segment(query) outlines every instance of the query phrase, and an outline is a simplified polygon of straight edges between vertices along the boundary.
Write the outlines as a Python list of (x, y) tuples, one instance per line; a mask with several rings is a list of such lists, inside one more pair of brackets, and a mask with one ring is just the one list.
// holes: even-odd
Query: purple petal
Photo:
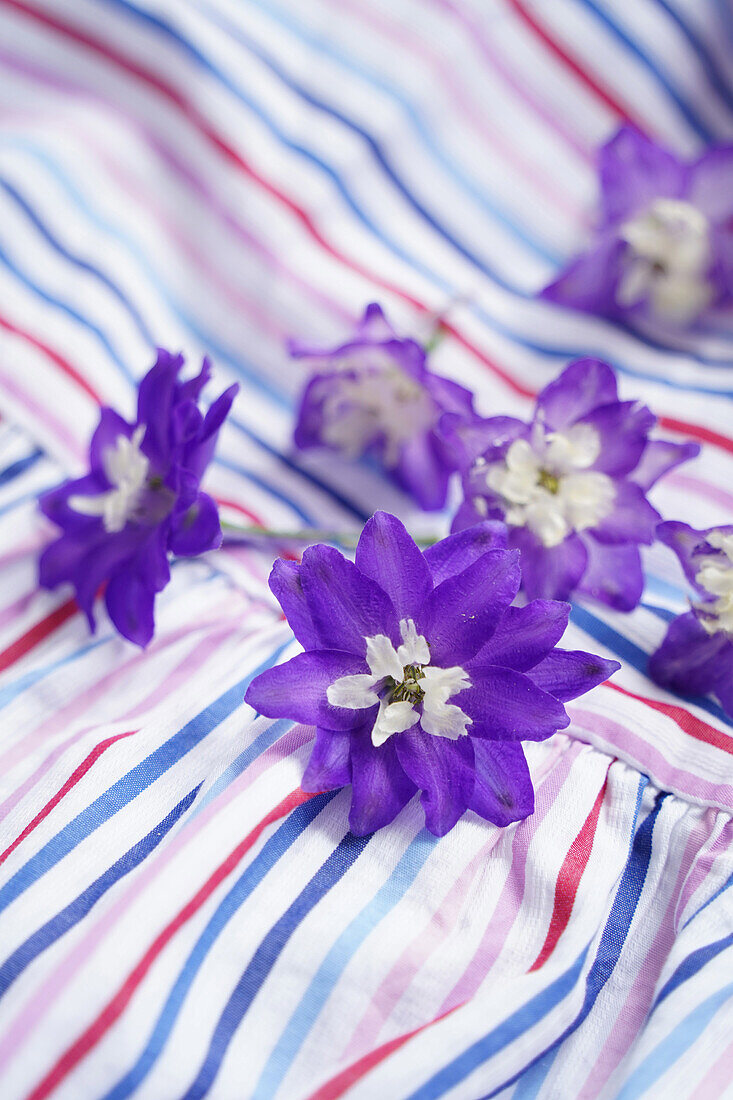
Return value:
[(572, 259), (556, 279), (541, 291), (540, 298), (557, 304), (584, 312), (612, 317), (620, 312), (616, 299), (616, 289), (621, 270), (621, 261), (627, 246), (617, 238), (616, 232), (606, 232), (599, 239), (594, 247)]
[(603, 543), (641, 543), (650, 544), (654, 541), (656, 529), (661, 519), (660, 515), (647, 500), (642, 489), (635, 482), (628, 480), (620, 480), (615, 483), (616, 496), (613, 510), (592, 529), (594, 538)]
[(202, 477), (213, 456), (216, 447), (218, 435), (222, 425), (230, 411), (233, 402), (240, 387), (235, 383), (217, 398), (212, 404), (207, 412), (194, 443), (187, 448), (184, 458), (185, 467), (194, 474), (199, 481)]
[(644, 579), (640, 554), (636, 545), (622, 544), (601, 544), (590, 535), (583, 540), (588, 554), (586, 570), (577, 590), (617, 610), (627, 612), (633, 610), (640, 602), (644, 586)]
[(437, 585), (465, 569), (489, 551), (506, 549), (507, 538), (505, 525), (498, 521), (481, 521), (465, 529), (461, 530), (428, 547), (423, 553), (424, 560), (429, 567), (433, 585)]
[(692, 442), (682, 444), (654, 440), (647, 443), (636, 469), (629, 475), (630, 479), (641, 486), (646, 493), (661, 477), (680, 464), (698, 456), (701, 449), (700, 445)]
[(322, 643), (313, 621), (304, 593), (300, 577), (300, 563), (279, 559), (274, 562), (269, 578), (269, 586), (279, 603), (296, 638), (305, 649), (315, 649), (320, 647)]
[(431, 661), (437, 665), (447, 667), (462, 663), (475, 655), (493, 632), (502, 615), (516, 595), (520, 581), (518, 556), (507, 551), (495, 550), (487, 553), (461, 572), (445, 580), (430, 594), (420, 613), (418, 627), (427, 638), (431, 649)]
[(568, 725), (569, 721), (562, 703), (533, 683), (530, 676), (510, 669), (475, 663), (470, 663), (468, 670), (472, 685), (458, 694), (454, 701), (472, 720), (469, 730), (470, 736), (498, 740), (542, 740)]
[(70, 507), (69, 501), (74, 495), (87, 496), (95, 495), (107, 491), (109, 484), (104, 476), (97, 474), (90, 474), (81, 478), (65, 482), (41, 495), (39, 499), (39, 507), (42, 513), (60, 527), (77, 535), (85, 534), (88, 540), (98, 534), (104, 534), (104, 530), (100, 517), (86, 516)]
[(426, 371), (423, 380), (425, 388), (438, 406), (448, 414), (453, 414), (459, 417), (473, 419), (473, 392), (467, 389), (451, 379)]
[(534, 810), (534, 792), (529, 771), (521, 745), (513, 742), (492, 742), (476, 738), (473, 742), (475, 762), (475, 780), (473, 792), (469, 800), (469, 808), (483, 818), (501, 827), (530, 816)]
[(90, 546), (76, 574), (72, 579), (76, 589), (76, 598), (80, 607), (87, 615), (91, 628), (94, 629), (93, 618), (93, 605), (100, 587), (112, 576), (127, 566), (134, 557), (138, 548), (139, 534), (133, 530), (127, 530)]
[[(485, 516), (480, 513), (476, 508), (473, 502), (473, 497), (467, 497), (459, 507), (451, 523), (451, 533), (455, 534), (463, 532), (468, 528), (473, 528), (485, 521)], [(503, 520), (498, 519), (492, 521), (503, 525)]]
[(415, 794), (417, 789), (414, 783), (405, 773), (397, 756), (393, 738), (378, 748), (371, 745), (370, 730), (366, 728), (351, 737), (352, 795), (349, 823), (352, 832), (356, 835), (368, 834), (390, 823)]
[(597, 408), (582, 418), (582, 423), (590, 425), (599, 435), (600, 453), (592, 468), (614, 478), (623, 477), (636, 468), (647, 444), (647, 435), (656, 422), (654, 414), (646, 407), (637, 402), (617, 402)]
[(568, 599), (581, 580), (587, 563), (587, 551), (582, 539), (576, 534), (572, 534), (556, 547), (545, 547), (527, 528), (515, 528), (510, 531), (510, 544), (521, 550), (522, 588), (529, 599), (540, 598), (564, 601)]
[(679, 197), (683, 195), (688, 171), (673, 155), (630, 125), (624, 125), (600, 150), (601, 205), (605, 223), (616, 223), (645, 207), (656, 197)]
[(533, 667), (545, 657), (560, 640), (567, 626), (570, 609), (568, 604), (550, 600), (534, 600), (522, 607), (510, 607), (499, 623), (493, 635), (477, 654), (475, 662), (508, 667), (521, 672)]
[(689, 201), (699, 209), (714, 223), (727, 221), (733, 212), (733, 200), (731, 196), (731, 181), (733, 177), (733, 145), (729, 144), (706, 150), (691, 170), (690, 177)]
[(330, 391), (337, 387), (341, 376), (334, 373), (319, 373), (311, 376), (302, 393), (296, 419), (293, 438), (297, 448), (302, 449), (323, 446), (323, 429), (324, 423), (323, 404)]
[(678, 521), (665, 521), (656, 527), (656, 538), (671, 549), (677, 556), (687, 579), (695, 588), (699, 592), (703, 592), (696, 583), (696, 576), (699, 571), (699, 565), (695, 560), (696, 555), (706, 550), (706, 536), (707, 532), (694, 529), (684, 522)]
[(303, 589), (314, 624), (324, 647), (364, 655), (365, 651), (365, 637), (386, 633), (394, 642), (399, 640), (397, 615), (389, 598), (382, 588), (333, 548), (322, 545), (307, 548), (303, 556), (300, 574)]
[(121, 436), (130, 439), (134, 431), (134, 427), (129, 424), (119, 414), (109, 407), (103, 407), (100, 411), (100, 422), (92, 437), (90, 445), (90, 461), (91, 471), (100, 475), (103, 480), (104, 488), (108, 488), (110, 483), (107, 478), (104, 466), (104, 454), (107, 450), (115, 448), (118, 438)]
[(583, 651), (567, 651), (558, 649), (550, 653), (538, 664), (527, 673), (530, 678), (538, 687), (563, 702), (576, 698), (609, 679), (621, 666), (618, 661), (605, 659)]
[(694, 612), (687, 612), (672, 622), (661, 645), (651, 657), (649, 663), (649, 674), (656, 683), (675, 692), (687, 695), (700, 695), (715, 691), (720, 683), (729, 683), (733, 677), (733, 644), (722, 631), (711, 635), (703, 628)]
[(44, 548), (39, 560), (39, 583), (43, 588), (52, 589), (65, 582), (74, 582), (75, 577), (90, 549), (89, 541), (75, 539), (67, 536), (62, 536)]
[(414, 618), (433, 587), (431, 572), (421, 552), (403, 525), (396, 517), (384, 512), (377, 512), (365, 525), (358, 543), (355, 560), (358, 569), (382, 588), (390, 598), (399, 618)]
[(381, 306), (376, 301), (367, 305), (363, 316), (357, 327), (357, 331), (362, 338), (374, 343), (384, 342), (397, 338), (397, 334), (387, 319)]
[(222, 538), (218, 508), (215, 501), (206, 493), (200, 492), (196, 501), (185, 512), (177, 517), (171, 527), (168, 544), (169, 552), (181, 557), (195, 556), (220, 546)]
[(500, 416), (487, 419), (473, 419), (467, 423), (464, 418), (448, 413), (441, 418), (440, 429), (456, 459), (456, 463), (460, 468), (467, 469), (479, 457), (496, 448), (504, 448), (516, 439), (528, 435), (529, 427), (524, 421), (508, 416)]
[(313, 749), (301, 782), (301, 789), (308, 792), (318, 792), (336, 789), (351, 784), (351, 771), (350, 754), (351, 734), (342, 732), (323, 729), (317, 729)]
[(390, 471), (397, 484), (418, 503), (421, 508), (426, 511), (440, 510), (445, 505), (449, 481), (454, 466), (446, 462), (445, 449), (439, 445), (433, 432), (415, 435), (402, 445), (397, 465)]
[(559, 376), (542, 390), (537, 399), (536, 418), (552, 430), (563, 430), (595, 410), (598, 406), (611, 404), (617, 401), (617, 387), (614, 372), (607, 364), (597, 359), (587, 358), (577, 360), (568, 365)]
[(366, 663), (350, 654), (328, 650), (304, 652), (285, 663), (266, 670), (253, 680), (246, 692), (245, 701), (258, 712), (272, 718), (288, 718), (305, 724), (336, 730), (348, 730), (363, 722), (372, 710), (376, 716), (376, 706), (368, 712), (351, 710), (332, 706), (327, 699), (327, 688), (341, 677), (368, 672)]
[(470, 736), (454, 740), (428, 735), (418, 727), (396, 737), (396, 753), (404, 770), (421, 791), (421, 800), (428, 830), (437, 836), (443, 836), (454, 826), (466, 809), (474, 786), (474, 752)]
[(120, 571), (109, 581), (105, 594), (105, 602), (110, 618), (118, 632), (133, 643), (143, 647), (147, 646), (154, 634), (154, 610), (155, 590), (146, 584), (132, 567), (131, 567)]
[(138, 424), (146, 424), (144, 450), (156, 470), (167, 467), (170, 451), (169, 429), (171, 421), (171, 413), (178, 375), (184, 363), (183, 355), (172, 355), (164, 349), (159, 348), (156, 363), (141, 381), (138, 394)]

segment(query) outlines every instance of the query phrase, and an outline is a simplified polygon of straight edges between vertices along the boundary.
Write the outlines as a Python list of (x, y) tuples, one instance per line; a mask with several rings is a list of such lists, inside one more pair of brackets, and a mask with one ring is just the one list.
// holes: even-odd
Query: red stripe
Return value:
[(459, 1004), (451, 1008), (434, 1019), (407, 1033), (381, 1045), (348, 1067), (323, 1085), (307, 1099), (309, 1100), (338, 1100), (346, 1091), (391, 1054), (397, 1050), (413, 1037), (447, 1017), (464, 1004)]
[(710, 745), (733, 755), (733, 737), (717, 729), (698, 718), (681, 706), (642, 696), (630, 691), (611, 681), (607, 681), (604, 686), (608, 687), (628, 697), (643, 703), (673, 719), (685, 733), (697, 740)]
[(541, 968), (548, 959), (569, 922), (580, 882), (590, 857), (599, 816), (607, 785), (606, 779), (587, 818), (571, 845), (560, 870), (555, 888), (554, 907), (545, 941), (535, 961), (529, 969), (530, 972)]
[(102, 404), (102, 398), (82, 374), (57, 352), (39, 340), (4, 317), (0, 315), (0, 327), (24, 340), (48, 356), (61, 370), (65, 374), (75, 382), (98, 404)]
[(42, 620), (36, 624), (4, 650), (0, 654), (0, 673), (21, 658), (69, 619), (79, 611), (75, 600), (71, 599), (58, 607)]
[(733, 440), (707, 428), (689, 423), (669, 416), (661, 416), (658, 420), (659, 425), (681, 434), (687, 434), (703, 443), (710, 443), (733, 454)]
[(628, 108), (617, 99), (579, 64), (577, 60), (568, 53), (530, 13), (521, 0), (506, 0), (521, 20), (559, 61), (598, 99), (616, 115), (633, 122), (642, 129), (646, 129), (644, 125), (633, 117)]
[(54, 796), (39, 812), (36, 816), (0, 856), (0, 866), (20, 843), (38, 826), (90, 769), (96, 761), (112, 744), (137, 732), (133, 730), (113, 736), (99, 743), (77, 768)]
[[(202, 115), (176, 90), (155, 75), (85, 32), (67, 25), (44, 11), (37, 10), (21, 0), (5, 0), (6, 4), (98, 54), (151, 87), (180, 109), (185, 116), (210, 142), (220, 152), (269, 195), (283, 205), (299, 220), (313, 240), (331, 257), (363, 278), (400, 298), (421, 313), (428, 312), (428, 307), (404, 290), (379, 277), (332, 246), (321, 233), (308, 213), (290, 198), (260, 175), (216, 132)], [(443, 328), (516, 394), (528, 398), (536, 397), (536, 392), (516, 380), (470, 340), (451, 325), (444, 322)], [(660, 423), (705, 442), (714, 443), (733, 453), (733, 441), (707, 429), (670, 418), (661, 418)], [(518, 0), (508, 0), (513, 4), (531, 21), (531, 17), (519, 7)], [(575, 65), (578, 74), (589, 80)], [(617, 113), (627, 114), (617, 105)], [(575, 64), (563, 54), (569, 65)]]
[(25, 1100), (42, 1100), (50, 1094), (98, 1042), (120, 1016), (157, 957), (180, 928), (195, 914), (255, 843), (266, 827), (314, 796), (298, 789), (284, 799), (242, 840), (178, 914), (159, 934), (114, 996), (84, 1032), (64, 1053), (41, 1081)]

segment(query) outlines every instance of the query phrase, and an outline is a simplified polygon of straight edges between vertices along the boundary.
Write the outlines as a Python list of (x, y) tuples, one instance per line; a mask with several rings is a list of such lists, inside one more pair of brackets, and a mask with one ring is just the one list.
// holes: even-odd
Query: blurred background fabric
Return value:
[(631, 616), (577, 605), (565, 644), (621, 659), (621, 673), (570, 709), (572, 727), (528, 752), (538, 797), (534, 816), (502, 831), (470, 815), (440, 841), (424, 831), (418, 804), (370, 839), (347, 832), (348, 793), (307, 796), (298, 790), (313, 730), (255, 717), (242, 698), (254, 673), (297, 650), (266, 583), (272, 555), (235, 547), (174, 567), (174, 582), (158, 600), (158, 636), (145, 654), (120, 640), (103, 617), (95, 637), (67, 594), (38, 591), (35, 558), (51, 533), (36, 511), (37, 494), (81, 470), (101, 403), (132, 413), (135, 383), (152, 363), (156, 344), (213, 359), (217, 385), (242, 384), (206, 484), (229, 521), (356, 532), (377, 506), (399, 514), (413, 530), (447, 530), (446, 517), (427, 519), (372, 467), (293, 453), (289, 434), (305, 368), (285, 353), (287, 336), (336, 345), (372, 299), (380, 301), (399, 331), (426, 339), (436, 315), (447, 310), (447, 333), (433, 354), (434, 369), (475, 390), (481, 413), (527, 415), (533, 397), (573, 356), (600, 356), (617, 369), (622, 395), (649, 403), (668, 437), (703, 442), (701, 458), (667, 478), (652, 499), (663, 515), (706, 528), (733, 515), (733, 324), (662, 339), (537, 301), (534, 296), (587, 239), (597, 200), (595, 150), (626, 120), (690, 158), (710, 144), (733, 139), (733, 10), (727, 0), (65, 0), (0, 0), (0, 1096), (5, 1100), (194, 1100), (451, 1099), (733, 1096), (732, 728), (714, 702), (675, 700), (646, 679), (646, 658), (686, 600), (679, 572), (664, 547), (648, 552), (645, 600)]

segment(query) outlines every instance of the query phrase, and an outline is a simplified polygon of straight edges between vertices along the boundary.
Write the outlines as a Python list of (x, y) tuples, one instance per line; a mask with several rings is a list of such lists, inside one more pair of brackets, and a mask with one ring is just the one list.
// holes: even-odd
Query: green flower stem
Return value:
[[(307, 528), (299, 530), (278, 530), (256, 525), (240, 526), (223, 520), (221, 524), (224, 539), (230, 541), (254, 542), (260, 539), (281, 542), (294, 542), (307, 545), (318, 542), (331, 543), (355, 549), (361, 532), (339, 532), (313, 528)], [(429, 546), (439, 541), (439, 536), (413, 536), (416, 543), (421, 546)]]

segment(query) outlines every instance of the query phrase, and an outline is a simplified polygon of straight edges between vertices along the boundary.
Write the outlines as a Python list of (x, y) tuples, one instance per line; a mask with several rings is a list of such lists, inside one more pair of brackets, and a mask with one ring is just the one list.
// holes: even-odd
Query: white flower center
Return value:
[(84, 515), (101, 517), (107, 533), (117, 533), (123, 529), (136, 512), (141, 495), (145, 487), (149, 468), (148, 460), (139, 448), (145, 433), (145, 425), (141, 425), (135, 429), (131, 439), (123, 435), (118, 436), (115, 445), (106, 449), (102, 457), (105, 473), (113, 488), (100, 494), (92, 495), (76, 495), (69, 498), (69, 507)]
[(418, 633), (413, 620), (405, 619), (399, 624), (403, 643), (396, 649), (386, 635), (366, 637), (366, 658), (371, 673), (342, 676), (327, 688), (327, 699), (332, 705), (355, 710), (367, 709), (379, 703), (379, 711), (371, 734), (373, 746), (378, 747), (394, 734), (406, 731), (419, 722), (426, 733), (454, 740), (467, 734), (467, 727), (473, 721), (457, 706), (447, 702), (451, 697), (472, 685), (464, 669), (459, 666), (441, 668), (430, 665), (430, 652), (426, 639)]
[(391, 361), (389, 366), (365, 369), (354, 377), (330, 378), (323, 382), (324, 399), (322, 436), (324, 443), (336, 448), (350, 458), (359, 457), (376, 437), (383, 441), (383, 461), (386, 466), (393, 467), (399, 462), (402, 447), (409, 440), (433, 426), (436, 416), (434, 404), (424, 388)]
[(692, 322), (709, 303), (714, 290), (707, 278), (711, 260), (710, 226), (706, 217), (692, 204), (678, 200), (660, 198), (654, 201), (648, 209), (622, 224), (619, 236), (630, 246), (624, 269), (616, 294), (618, 305), (631, 306), (648, 299), (654, 314), (663, 319), (682, 324)]
[(520, 439), (513, 441), (502, 462), (487, 464), (482, 459), (474, 466), (473, 479), (479, 502), (483, 486), (502, 498), (505, 510), (505, 521), (512, 526), (527, 526), (546, 547), (557, 546), (572, 532), (595, 526), (613, 509), (615, 489), (612, 479), (605, 474), (589, 469), (599, 456), (601, 447), (599, 435), (591, 425), (576, 424), (565, 432), (546, 432), (540, 423), (535, 423), (531, 440)]
[(707, 537), (706, 541), (721, 553), (702, 557), (695, 581), (715, 599), (694, 605), (701, 613), (699, 621), (710, 635), (721, 631), (733, 636), (733, 535), (714, 530)]

